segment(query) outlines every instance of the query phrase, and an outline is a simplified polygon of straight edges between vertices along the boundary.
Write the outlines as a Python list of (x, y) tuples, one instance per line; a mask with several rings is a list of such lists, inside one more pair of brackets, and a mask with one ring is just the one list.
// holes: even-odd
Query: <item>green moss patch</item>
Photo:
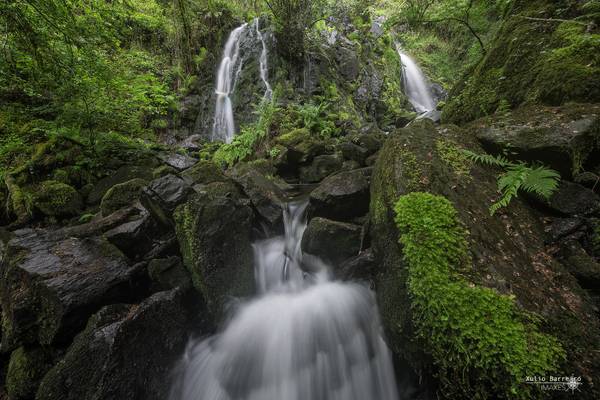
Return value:
[(57, 181), (49, 180), (41, 183), (37, 189), (35, 194), (34, 205), (40, 212), (47, 216), (65, 217), (77, 215), (80, 211), (82, 206), (82, 201), (77, 191), (69, 185)]
[(528, 399), (539, 395), (534, 388), (523, 383), (526, 376), (537, 375), (543, 376), (555, 370), (565, 355), (562, 345), (552, 336), (539, 332), (536, 317), (518, 309), (513, 298), (500, 294), (489, 288), (475, 286), (460, 275), (459, 271), (471, 266), (467, 240), (467, 232), (458, 219), (456, 210), (446, 198), (428, 193), (414, 192), (400, 197), (395, 206), (396, 220), (408, 272), (407, 286), (412, 306), (412, 316), (417, 336), (424, 350), (433, 358), (443, 395), (448, 398), (511, 398)]

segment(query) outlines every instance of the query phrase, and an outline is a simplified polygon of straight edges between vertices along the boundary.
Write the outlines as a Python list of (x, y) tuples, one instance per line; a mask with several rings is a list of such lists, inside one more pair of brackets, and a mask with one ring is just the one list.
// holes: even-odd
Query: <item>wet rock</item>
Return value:
[(34, 196), (34, 207), (46, 216), (63, 217), (71, 217), (79, 214), (82, 207), (82, 201), (80, 196), (74, 188), (69, 185), (56, 181), (43, 181), (36, 189)]
[(104, 235), (109, 242), (115, 246), (131, 259), (138, 259), (147, 253), (153, 248), (155, 240), (158, 236), (158, 227), (148, 211), (139, 205), (136, 208), (137, 212), (133, 215), (124, 223), (105, 232)]
[(119, 209), (130, 205), (140, 197), (142, 190), (146, 185), (148, 181), (138, 178), (136, 178), (120, 184), (115, 185), (107, 191), (105, 195), (102, 198), (100, 208), (104, 216), (107, 216)]
[(194, 286), (203, 296), (212, 315), (217, 319), (222, 318), (225, 304), (231, 296), (245, 296), (253, 293), (253, 258), (251, 244), (251, 240), (253, 212), (249, 200), (243, 198), (239, 193), (232, 190), (231, 184), (216, 182), (204, 186), (201, 191), (191, 196), (189, 200), (178, 207), (174, 214), (176, 231), (185, 267), (190, 272)]
[(310, 221), (304, 233), (301, 245), (303, 251), (319, 257), (330, 264), (336, 267), (343, 261), (358, 254), (361, 246), (361, 237), (362, 227), (357, 225), (341, 222), (329, 220), (324, 218), (316, 217)]
[(200, 183), (205, 184), (221, 181), (225, 181), (227, 179), (220, 168), (214, 163), (210, 161), (201, 160), (188, 169), (181, 173), (181, 177), (189, 184), (192, 185)]
[(20, 347), (13, 351), (10, 357), (6, 379), (6, 390), (8, 395), (11, 400), (24, 400), (33, 398), (37, 388), (44, 375), (51, 367), (51, 357), (45, 349), (35, 347), (31, 348)]
[(600, 210), (600, 197), (591, 190), (578, 184), (562, 180), (556, 192), (545, 203), (553, 210), (562, 214), (571, 215), (590, 215)]
[(25, 229), (15, 232), (15, 236), (8, 244), (2, 260), (2, 279), (0, 283), (0, 298), (2, 305), (3, 320), (2, 351), (10, 351), (20, 344), (37, 342), (44, 345), (60, 342), (65, 343), (82, 327), (89, 316), (104, 304), (129, 299), (133, 294), (129, 288), (129, 282), (135, 274), (135, 269), (128, 266), (126, 260), (120, 252), (106, 241), (97, 237), (88, 238), (62, 237), (56, 233), (42, 230)]
[(261, 216), (272, 225), (276, 225), (281, 219), (283, 206), (286, 196), (282, 189), (271, 180), (267, 178), (253, 166), (241, 164), (237, 166), (231, 174), (233, 179), (240, 185), (252, 204)]
[(136, 166), (122, 166), (111, 175), (100, 180), (93, 187), (88, 195), (87, 200), (87, 204), (96, 204), (100, 202), (102, 198), (109, 189), (115, 185), (137, 178), (148, 180), (153, 179), (152, 170), (151, 168)]
[(286, 159), (285, 163), (288, 165), (295, 165), (310, 162), (315, 156), (327, 153), (326, 148), (324, 143), (313, 135), (307, 130), (307, 129), (301, 128), (303, 129), (296, 129), (277, 138), (277, 143), (283, 146), (287, 149), (286, 153)]
[(363, 168), (350, 171), (345, 171), (329, 177), (322, 181), (320, 185), (310, 194), (310, 211), (312, 215), (341, 220), (347, 220), (367, 214), (369, 201), (370, 168)]
[(194, 134), (189, 136), (179, 143), (178, 146), (184, 149), (189, 152), (195, 152), (199, 151), (206, 142), (200, 134)]
[(176, 175), (178, 174), (178, 171), (174, 168), (170, 166), (166, 165), (163, 164), (152, 171), (152, 178), (155, 179), (171, 174)]
[(340, 266), (337, 272), (337, 275), (344, 279), (351, 280), (368, 281), (374, 279), (377, 269), (377, 263), (373, 252), (371, 249), (367, 249), (352, 257), (344, 261)]
[(171, 153), (169, 154), (163, 154), (158, 157), (166, 164), (176, 169), (177, 170), (182, 171), (193, 166), (198, 160), (187, 155), (176, 153)]
[(356, 80), (360, 71), (360, 62), (357, 56), (355, 51), (349, 48), (338, 46), (336, 49), (336, 60), (339, 66), (339, 71), (342, 77), (347, 80), (352, 81)]
[(181, 354), (188, 336), (187, 332), (189, 317), (181, 291), (177, 289), (166, 292), (159, 292), (137, 305), (118, 304), (105, 307), (91, 317), (84, 331), (77, 336), (62, 359), (44, 377), (37, 392), (36, 400), (73, 400), (90, 399), (105, 400), (120, 399), (143, 400), (161, 400), (168, 398), (170, 373), (174, 363)]
[(364, 165), (366, 159), (369, 155), (369, 150), (363, 147), (357, 145), (353, 143), (345, 142), (338, 145), (338, 148), (341, 152), (343, 156), (346, 160), (350, 160), (355, 161), (360, 165)]
[(567, 267), (569, 271), (577, 280), (583, 288), (599, 293), (600, 293), (600, 264), (587, 254), (580, 244), (575, 241), (570, 241), (561, 247), (560, 254), (563, 264)]
[(151, 182), (142, 192), (141, 201), (145, 208), (149, 210), (154, 217), (165, 226), (169, 226), (173, 224), (171, 218), (173, 212), (178, 205), (184, 202), (193, 191), (189, 184), (180, 178), (174, 175), (166, 175)]
[(342, 161), (338, 155), (322, 155), (315, 157), (309, 166), (301, 167), (299, 175), (301, 181), (311, 183), (319, 182), (328, 176), (338, 171), (342, 168)]
[(386, 137), (381, 134), (362, 134), (357, 137), (354, 141), (356, 143), (360, 146), (368, 150), (368, 154), (369, 156), (379, 151)]
[(549, 237), (548, 240), (549, 243), (554, 243), (567, 236), (572, 235), (577, 232), (581, 232), (581, 236), (583, 234), (582, 230), (585, 229), (585, 223), (584, 219), (580, 218), (555, 218), (552, 222), (546, 229)]
[(428, 119), (434, 122), (439, 122), (441, 119), (441, 111), (435, 110), (431, 110), (419, 115), (416, 119), (416, 120), (421, 119)]
[(477, 121), (473, 123), (473, 129), (486, 150), (496, 153), (501, 152), (506, 149), (520, 160), (541, 162), (560, 172), (563, 177), (569, 179), (586, 160), (595, 147), (600, 134), (600, 106), (573, 105), (562, 107), (527, 107), (516, 110), (509, 114), (494, 118), (491, 123), (487, 121)]
[(183, 289), (187, 289), (193, 286), (189, 273), (185, 268), (180, 258), (176, 256), (172, 256), (167, 258), (151, 260), (148, 265), (148, 273), (151, 280), (156, 283), (161, 290), (168, 290), (180, 287)]

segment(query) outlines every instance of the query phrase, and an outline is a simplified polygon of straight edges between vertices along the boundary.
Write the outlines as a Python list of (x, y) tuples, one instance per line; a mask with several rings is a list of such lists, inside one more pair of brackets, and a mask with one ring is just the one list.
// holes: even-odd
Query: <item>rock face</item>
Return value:
[(316, 217), (310, 221), (304, 233), (301, 246), (303, 251), (318, 256), (335, 267), (340, 265), (342, 261), (358, 254), (361, 247), (361, 237), (362, 227), (357, 225), (329, 220), (324, 218)]
[(563, 178), (570, 178), (582, 168), (588, 166), (586, 162), (588, 158), (594, 151), (600, 138), (600, 106), (588, 104), (572, 104), (559, 107), (528, 106), (508, 114), (473, 123), (472, 128), (485, 149), (490, 152), (497, 153), (508, 150), (515, 158), (526, 161), (536, 161), (541, 162), (560, 172)]
[[(459, 218), (468, 230), (473, 269), (466, 273), (473, 284), (490, 287), (503, 294), (511, 294), (523, 309), (541, 315), (545, 320), (544, 329), (557, 337), (567, 352), (567, 360), (563, 372), (576, 371), (590, 384), (599, 371), (599, 357), (584, 349), (600, 339), (600, 326), (592, 304), (572, 276), (567, 273), (566, 269), (548, 254), (543, 242), (544, 233), (536, 214), (517, 198), (500, 214), (490, 218), (488, 207), (496, 197), (497, 185), (495, 171), (471, 163), (456, 150), (463, 148), (481, 152), (474, 137), (453, 126), (437, 127), (428, 121), (420, 121), (392, 134), (382, 148), (373, 173), (370, 208), (372, 242), (379, 267), (376, 282), (376, 289), (383, 321), (392, 349), (405, 355), (419, 366), (428, 358), (419, 355), (419, 349), (412, 347), (409, 340), (412, 330), (411, 302), (406, 289), (407, 270), (403, 260), (403, 251), (398, 242), (399, 234), (394, 219), (394, 205), (400, 196), (415, 191), (429, 192), (446, 197), (457, 210)], [(594, 398), (597, 394), (595, 388), (587, 393), (587, 398)]]
[(121, 224), (113, 228), (106, 231), (104, 235), (109, 242), (115, 246), (131, 259), (136, 259), (148, 253), (155, 245), (159, 237), (160, 230), (155, 221), (147, 210), (137, 203), (133, 208), (135, 210), (129, 218)]
[(168, 397), (169, 385), (169, 377), (172, 366), (183, 350), (187, 335), (189, 319), (180, 290), (175, 289), (171, 291), (156, 293), (138, 305), (116, 304), (103, 308), (90, 319), (85, 330), (76, 337), (63, 358), (45, 376), (37, 392), (36, 400), (124, 399), (141, 400), (162, 400)]
[(40, 230), (25, 229), (15, 232), (15, 237), (8, 243), (2, 262), (2, 280), (0, 285), (3, 319), (2, 351), (8, 351), (23, 343), (39, 343), (43, 345), (53, 344), (57, 341), (67, 341), (83, 326), (90, 315), (103, 305), (113, 302), (126, 300), (132, 296), (128, 283), (135, 273), (135, 269), (128, 266), (126, 260), (118, 250), (101, 238), (87, 238), (61, 237), (57, 234)]
[(205, 186), (202, 191), (194, 195), (185, 203), (179, 206), (174, 214), (176, 231), (184, 263), (191, 275), (194, 286), (203, 296), (211, 312), (217, 319), (221, 317), (227, 300), (232, 297), (249, 295), (253, 290), (253, 273), (251, 239), (253, 212), (249, 201), (243, 198), (237, 189), (231, 183), (215, 182)]
[(143, 190), (141, 199), (142, 203), (160, 223), (166, 226), (171, 226), (172, 222), (171, 218), (173, 212), (177, 206), (185, 201), (188, 196), (192, 193), (192, 188), (184, 180), (174, 175), (170, 174), (154, 180)]
[(310, 201), (311, 213), (316, 216), (321, 216), (338, 220), (346, 221), (366, 214), (369, 207), (369, 189), (371, 168), (365, 168), (349, 171), (345, 171), (329, 177), (323, 180), (319, 186), (310, 194)]
[(45, 374), (51, 367), (51, 358), (46, 350), (39, 348), (29, 348), (21, 347), (12, 352), (9, 363), (6, 380), (6, 385), (7, 393), (10, 399), (19, 400), (23, 400), (33, 398), (37, 386)]

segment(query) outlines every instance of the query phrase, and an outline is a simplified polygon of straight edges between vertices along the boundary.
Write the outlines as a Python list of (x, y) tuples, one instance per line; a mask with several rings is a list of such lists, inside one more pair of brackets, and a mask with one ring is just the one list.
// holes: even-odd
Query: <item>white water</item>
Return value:
[(410, 102), (418, 113), (425, 113), (434, 110), (436, 107), (436, 103), (431, 92), (430, 87), (424, 74), (415, 62), (397, 46), (397, 51), (400, 56), (402, 64), (402, 76), (404, 88)]
[(178, 376), (173, 386), (171, 400), (396, 400), (398, 396), (390, 353), (382, 337), (378, 313), (373, 293), (366, 287), (358, 284), (330, 281), (327, 267), (318, 259), (301, 254), (300, 241), (306, 225), (304, 211), (306, 204), (290, 204), (285, 212), (285, 235), (255, 243), (255, 273), (260, 295), (239, 308), (221, 333), (206, 340), (190, 343), (181, 363)]
[(261, 50), (259, 58), (259, 69), (260, 77), (266, 89), (265, 90), (264, 98), (271, 99), (272, 95), (272, 88), (268, 81), (268, 56), (267, 47), (263, 35), (260, 31), (259, 26), (259, 19), (255, 18), (249, 30), (246, 22), (232, 31), (229, 36), (224, 48), (222, 57), (217, 74), (215, 90), (216, 98), (215, 112), (211, 139), (230, 143), (235, 135), (235, 122), (231, 97), (235, 90), (237, 79), (241, 72), (244, 61), (240, 54), (240, 43), (250, 34), (256, 34), (256, 39), (261, 45)]

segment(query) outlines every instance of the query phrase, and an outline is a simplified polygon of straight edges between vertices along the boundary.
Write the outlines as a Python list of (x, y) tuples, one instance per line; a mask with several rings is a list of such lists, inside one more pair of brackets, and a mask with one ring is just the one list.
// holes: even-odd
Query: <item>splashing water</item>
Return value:
[(270, 84), (268, 81), (268, 56), (267, 47), (263, 36), (259, 28), (259, 19), (255, 18), (253, 23), (257, 37), (260, 42), (262, 47), (261, 52), (259, 59), (259, 64), (260, 76), (262, 81), (266, 88), (264, 96), (265, 99), (270, 100), (272, 97), (273, 92)]
[(236, 79), (241, 71), (242, 63), (240, 56), (240, 42), (248, 24), (245, 23), (231, 32), (225, 45), (221, 62), (218, 71), (215, 92), (217, 96), (212, 136), (212, 140), (220, 140), (228, 143), (232, 140), (235, 133), (235, 126), (233, 114), (232, 104), (230, 96), (233, 92)]
[(374, 295), (369, 289), (359, 284), (330, 281), (328, 267), (316, 258), (301, 254), (300, 242), (305, 228), (305, 204), (289, 204), (284, 213), (285, 235), (255, 243), (255, 275), (261, 295), (239, 308), (221, 333), (203, 341), (192, 341), (188, 346), (172, 391), (170, 400), (396, 400), (398, 396), (390, 353), (382, 337)]
[(423, 113), (437, 109), (436, 108), (436, 103), (431, 93), (429, 85), (425, 76), (416, 63), (405, 53), (404, 53), (398, 45), (397, 50), (402, 62), (402, 75), (403, 85), (409, 100), (417, 113)]

